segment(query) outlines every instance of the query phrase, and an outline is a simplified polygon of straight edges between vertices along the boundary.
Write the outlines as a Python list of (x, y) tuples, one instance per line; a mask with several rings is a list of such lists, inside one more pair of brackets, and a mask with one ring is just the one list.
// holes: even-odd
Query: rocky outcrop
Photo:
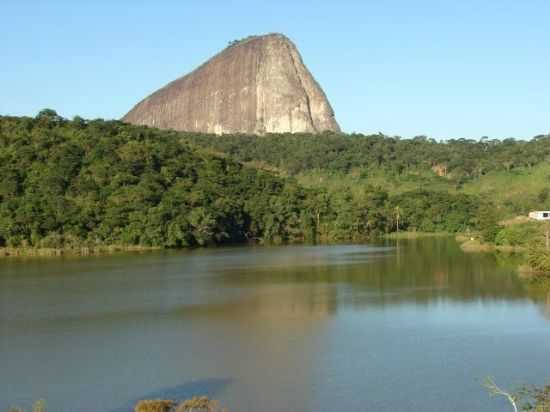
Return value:
[(262, 36), (253, 36), (234, 43), (191, 73), (172, 82), (152, 94), (136, 105), (122, 120), (131, 123), (160, 128), (221, 134), (226, 133), (245, 133), (249, 134), (310, 132), (315, 133), (327, 130), (336, 131), (340, 130), (326, 96), (303, 62), (295, 45), (286, 37), (280, 34), (271, 34)]

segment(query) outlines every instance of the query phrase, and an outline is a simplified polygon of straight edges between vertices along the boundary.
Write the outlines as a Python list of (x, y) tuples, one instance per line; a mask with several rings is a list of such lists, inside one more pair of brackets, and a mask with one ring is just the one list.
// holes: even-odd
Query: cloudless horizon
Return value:
[(255, 34), (278, 32), (285, 34), (297, 45), (307, 66), (327, 94), (344, 132), (379, 133), (409, 137), (423, 134), (437, 139), (458, 138), (530, 138), (536, 135), (550, 133), (550, 2), (543, 0), (438, 1), (434, 0), (352, 1), (222, 1), (97, 1), (93, 2), (8, 0), (2, 3), (2, 73), (0, 77), (0, 115), (34, 115), (43, 108), (52, 108), (65, 117), (120, 118), (140, 100), (167, 83), (191, 71), (225, 47), (229, 41)]

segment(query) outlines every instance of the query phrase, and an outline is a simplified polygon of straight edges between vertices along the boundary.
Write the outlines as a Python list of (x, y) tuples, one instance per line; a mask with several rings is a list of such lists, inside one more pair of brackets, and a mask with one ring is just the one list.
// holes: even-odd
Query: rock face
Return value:
[(336, 131), (340, 130), (326, 96), (304, 64), (296, 47), (289, 39), (279, 33), (260, 36), (255, 36), (236, 42), (187, 75), (168, 84), (137, 104), (122, 120), (126, 122), (160, 128), (221, 134), (228, 133), (245, 133), (249, 134), (310, 132), (315, 133), (327, 130)]

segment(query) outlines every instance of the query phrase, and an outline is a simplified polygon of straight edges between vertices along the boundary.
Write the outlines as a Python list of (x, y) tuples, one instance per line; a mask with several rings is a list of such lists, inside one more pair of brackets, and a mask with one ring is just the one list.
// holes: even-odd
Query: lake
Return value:
[(491, 254), (464, 254), (452, 238), (434, 238), (369, 245), (235, 247), (74, 258), (0, 260), (0, 412), (12, 405), (30, 406), (32, 400), (44, 398), (50, 412), (121, 412), (130, 410), (137, 400), (145, 398), (184, 398), (203, 393), (221, 401), (231, 412), (320, 411), (508, 411), (505, 400), (490, 398), (480, 384), (489, 374), (503, 387), (512, 388), (524, 383), (543, 384), (550, 376), (550, 293), (530, 288), (515, 275), (513, 260)]

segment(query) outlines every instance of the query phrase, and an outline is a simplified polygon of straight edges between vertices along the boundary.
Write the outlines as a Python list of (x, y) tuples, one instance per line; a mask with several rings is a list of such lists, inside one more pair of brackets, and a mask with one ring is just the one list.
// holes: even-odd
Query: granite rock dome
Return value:
[(270, 34), (261, 36), (252, 36), (232, 44), (192, 72), (166, 85), (141, 101), (121, 119), (129, 123), (152, 126), (158, 128), (221, 134), (230, 133), (263, 134), (268, 133), (296, 133), (301, 132), (318, 133), (326, 130), (339, 131), (332, 108), (325, 94), (305, 65), (295, 45), (283, 34)]

